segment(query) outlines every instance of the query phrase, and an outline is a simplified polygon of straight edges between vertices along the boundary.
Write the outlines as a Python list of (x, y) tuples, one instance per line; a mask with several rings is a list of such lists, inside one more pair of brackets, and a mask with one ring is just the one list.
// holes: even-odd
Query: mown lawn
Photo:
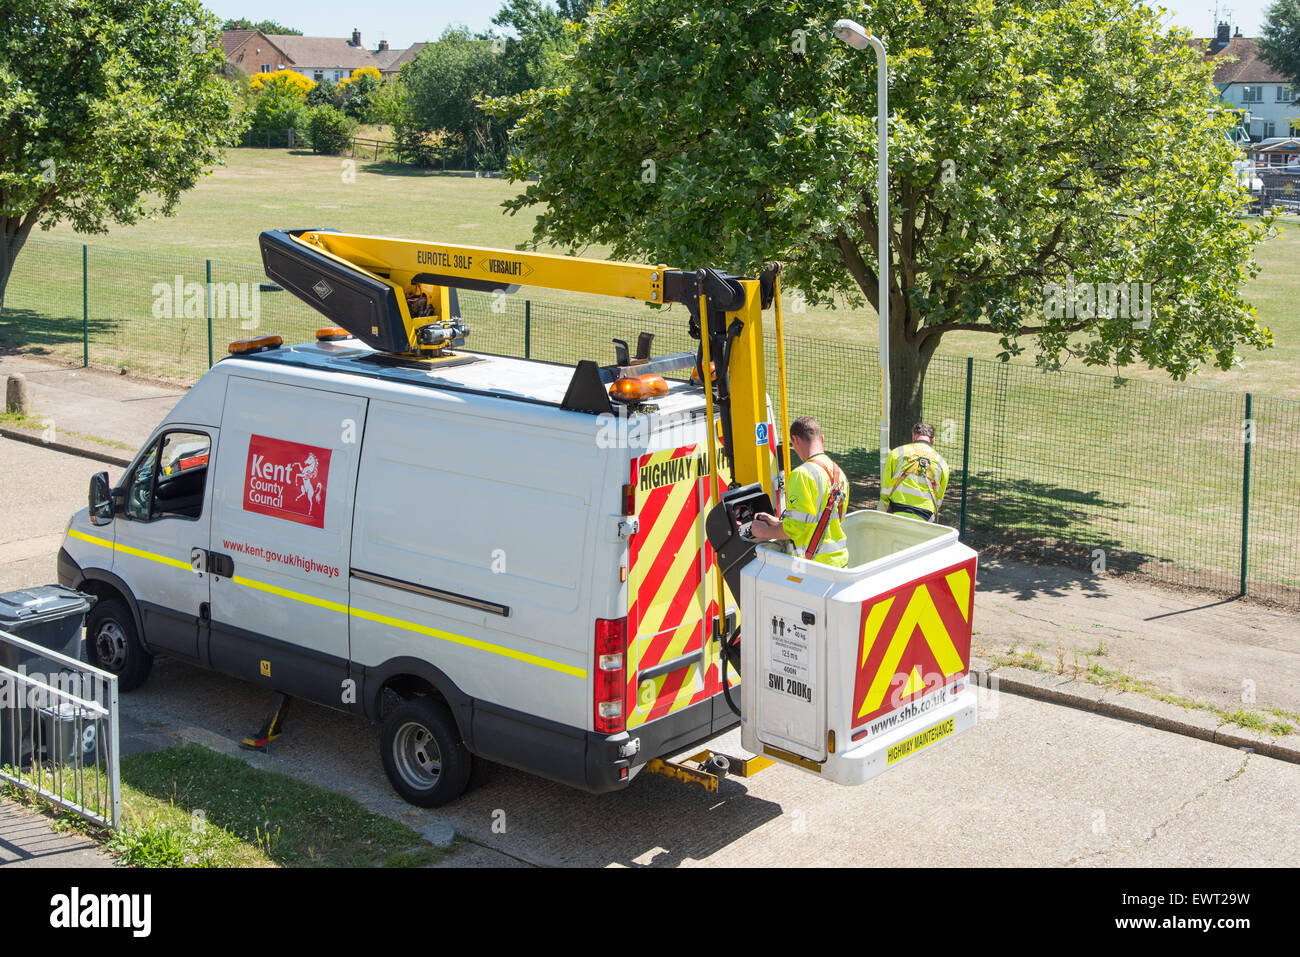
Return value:
[[(1179, 386), (1160, 371), (1071, 368), (1071, 375), (1045, 375), (1034, 368), (1031, 355), (1007, 364), (991, 361), (998, 347), (991, 337), (972, 333), (947, 338), (927, 377), (925, 415), (939, 427), (939, 448), (957, 471), (965, 443), (965, 356), (974, 356), (967, 527), (995, 538), (1011, 534), (1031, 551), (1088, 565), (1100, 548), (1112, 569), (1140, 569), (1170, 580), (1232, 588), (1240, 567), (1244, 392), (1255, 392), (1250, 575), (1270, 588), (1300, 586), (1300, 489), (1292, 466), (1300, 451), (1300, 240), (1300, 228), (1290, 226), (1257, 251), (1263, 270), (1246, 291), (1277, 342), (1273, 350), (1245, 354), (1242, 367), (1226, 372), (1208, 370)], [(190, 315), (154, 316), (158, 290), (201, 289), (211, 257), (214, 282), (255, 284), (263, 278), (256, 235), (274, 227), (331, 226), (358, 232), (511, 248), (529, 236), (533, 217), (505, 215), (500, 205), (516, 188), (499, 180), (421, 173), (397, 167), (274, 150), (242, 149), (183, 199), (178, 216), (91, 238), (86, 289), (82, 288), (82, 248), (65, 226), (32, 241), (19, 259), (0, 324), (0, 345), (81, 361), (83, 294), (88, 302), (91, 363), (191, 381), (209, 366), (208, 330), (201, 297)], [(868, 504), (874, 496), (876, 367), (872, 354), (877, 319), (871, 309), (787, 311), (790, 394), (795, 412), (817, 414), (835, 451), (856, 477), (854, 504)], [(657, 353), (690, 348), (681, 307), (657, 312), (629, 303), (547, 292), (530, 302), (513, 296), (499, 313), (483, 295), (462, 294), (474, 350), (530, 356), (560, 362), (612, 359), (611, 337), (632, 341), (642, 328), (657, 332)], [(300, 342), (322, 323), (318, 313), (284, 293), (260, 293), (257, 323), (229, 317), (214, 320), (211, 349), (217, 359), (231, 340), (269, 331)], [(944, 514), (957, 522), (959, 489), (955, 481)]]
[[(182, 198), (178, 216), (112, 230), (107, 236), (81, 237), (65, 225), (36, 237), (91, 244), (92, 316), (116, 316), (118, 301), (133, 306), (171, 266), (189, 281), (204, 282), (204, 259), (218, 261), (216, 279), (262, 275), (256, 236), (267, 228), (330, 226), (350, 232), (511, 248), (531, 236), (532, 214), (507, 215), (500, 204), (519, 190), (505, 181), (422, 172), (399, 166), (285, 150), (239, 149), (228, 152), (228, 161)], [(1243, 367), (1229, 371), (1204, 370), (1191, 384), (1239, 392), (1252, 391), (1300, 399), (1300, 227), (1293, 225), (1257, 251), (1263, 272), (1247, 288), (1247, 296), (1275, 337), (1274, 349), (1243, 355)], [(876, 314), (867, 308), (787, 310), (791, 334), (871, 345), (876, 341)], [(79, 320), (81, 316), (80, 249), (61, 254), (58, 268), (43, 278), (37, 296)], [(1000, 349), (993, 336), (967, 332), (946, 337), (940, 355), (994, 358)], [(610, 302), (576, 294), (543, 293), (539, 298), (610, 309)], [(1169, 381), (1167, 373), (1130, 367), (1123, 373), (1132, 378)], [(609, 251), (595, 246), (584, 253), (601, 258)], [(30, 271), (31, 263), (20, 260), (19, 272)], [(153, 257), (169, 257), (170, 262), (148, 263)], [(625, 311), (632, 307), (618, 302), (612, 306)]]

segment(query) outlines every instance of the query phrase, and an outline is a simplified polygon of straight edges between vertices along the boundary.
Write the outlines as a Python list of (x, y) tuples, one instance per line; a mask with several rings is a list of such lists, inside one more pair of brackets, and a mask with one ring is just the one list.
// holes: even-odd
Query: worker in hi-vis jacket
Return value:
[[(821, 428), (814, 417), (804, 416), (795, 420), (790, 427), (790, 445), (803, 463), (787, 478), (786, 507), (781, 519), (767, 513), (758, 513), (752, 522), (750, 535), (755, 539), (769, 541), (788, 540), (793, 543), (797, 555), (836, 567), (846, 567), (849, 557), (846, 535), (841, 524), (847, 511), (849, 485), (842, 471), (825, 452)], [(812, 556), (807, 556), (807, 549), (828, 506), (831, 493), (836, 488), (840, 489), (841, 499), (830, 510), (822, 537)]]
[(912, 430), (912, 442), (892, 450), (887, 459), (882, 485), (882, 499), (888, 512), (933, 522), (941, 503), (949, 480), (949, 467), (943, 458), (933, 447), (934, 427), (926, 423), (918, 423)]

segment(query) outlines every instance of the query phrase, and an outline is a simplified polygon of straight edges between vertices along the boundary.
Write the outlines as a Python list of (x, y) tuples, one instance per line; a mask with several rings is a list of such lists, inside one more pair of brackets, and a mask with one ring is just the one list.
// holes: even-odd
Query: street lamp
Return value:
[(875, 50), (877, 63), (878, 109), (878, 293), (880, 389), (880, 467), (882, 506), (885, 483), (886, 462), (890, 447), (889, 320), (890, 315), (888, 274), (890, 260), (888, 208), (888, 92), (887, 54), (885, 43), (852, 19), (840, 19), (834, 26), (835, 37), (851, 47), (864, 51), (869, 45)]

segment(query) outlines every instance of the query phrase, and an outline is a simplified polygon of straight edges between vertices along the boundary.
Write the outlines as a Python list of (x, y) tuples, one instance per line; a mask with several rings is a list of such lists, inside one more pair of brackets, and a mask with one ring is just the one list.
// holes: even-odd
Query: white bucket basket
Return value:
[(840, 568), (796, 558), (773, 545), (759, 545), (753, 560), (742, 570), (741, 601), (742, 744), (747, 750), (793, 764), (841, 784), (859, 784), (935, 744), (976, 725), (976, 695), (968, 676), (977, 553), (959, 542), (955, 529), (871, 510), (851, 513), (844, 521), (850, 555), (848, 567)]

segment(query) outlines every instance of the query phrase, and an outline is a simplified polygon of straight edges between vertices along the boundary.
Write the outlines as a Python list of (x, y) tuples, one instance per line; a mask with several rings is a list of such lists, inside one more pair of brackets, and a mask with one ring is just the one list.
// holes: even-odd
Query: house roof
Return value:
[(293, 60), (284, 49), (283, 45), (275, 43), (272, 39), (259, 30), (251, 29), (247, 30), (240, 30), (222, 31), (221, 40), (224, 54), (230, 62), (239, 50), (255, 37), (259, 38), (282, 55), (286, 64), (291, 64)]
[(232, 55), (246, 40), (258, 32), (255, 30), (230, 30), (221, 33), (221, 41), (224, 54), (228, 57)]
[(388, 49), (370, 51), (382, 72), (389, 69), (390, 64), (406, 51), (397, 49)]
[(1194, 45), (1203, 50), (1207, 61), (1213, 61), (1215, 65), (1214, 83), (1221, 86), (1236, 83), (1289, 83), (1288, 79), (1270, 66), (1259, 56), (1258, 39), (1233, 36), (1225, 47), (1217, 52), (1211, 52), (1208, 45), (1212, 41), (1200, 39), (1193, 41)]
[(406, 63), (414, 59), (429, 43), (424, 42), (413, 44), (404, 50), (391, 50), (385, 51), (381, 54), (374, 54), (378, 60), (381, 56), (387, 59), (380, 59), (381, 72), (391, 73), (396, 72)]
[(354, 46), (349, 40), (340, 38), (307, 37), (291, 35), (270, 35), (269, 39), (281, 48), (301, 68), (319, 67), (355, 69), (363, 67), (379, 67), (378, 63), (371, 52), (360, 46)]

